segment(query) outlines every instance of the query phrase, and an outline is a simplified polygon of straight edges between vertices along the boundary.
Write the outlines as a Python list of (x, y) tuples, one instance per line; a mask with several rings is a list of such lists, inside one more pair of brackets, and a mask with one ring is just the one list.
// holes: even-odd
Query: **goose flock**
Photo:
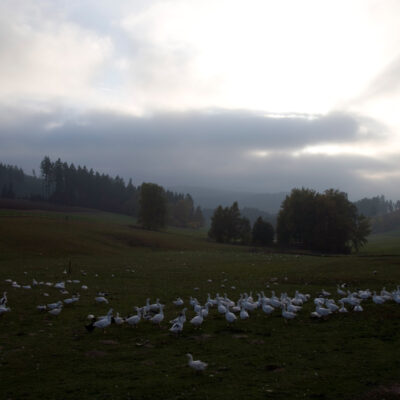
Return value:
[[(171, 302), (175, 308), (185, 306), (176, 318), (170, 321), (171, 326), (169, 330), (173, 333), (182, 333), (186, 318), (186, 313), (189, 307), (193, 309), (195, 315), (188, 321), (193, 327), (198, 328), (203, 325), (209, 315), (210, 309), (216, 308), (216, 313), (224, 316), (227, 323), (231, 324), (238, 320), (249, 320), (252, 313), (259, 309), (266, 315), (280, 313), (284, 320), (291, 320), (297, 317), (298, 313), (302, 311), (303, 305), (310, 300), (311, 296), (300, 292), (296, 290), (293, 297), (284, 292), (277, 296), (273, 289), (268, 298), (262, 290), (256, 294), (257, 298), (255, 301), (252, 293), (242, 293), (236, 301), (231, 300), (226, 293), (221, 297), (218, 292), (214, 297), (208, 293), (206, 301), (202, 303), (195, 297), (189, 297), (187, 306), (182, 298), (178, 297)], [(335, 313), (345, 313), (349, 311), (362, 312), (363, 308), (361, 304), (369, 300), (378, 305), (390, 301), (400, 304), (400, 286), (390, 292), (385, 287), (378, 293), (369, 289), (353, 291), (348, 289), (346, 284), (338, 284), (336, 292), (339, 297), (336, 301), (330, 293), (323, 288), (313, 300), (316, 309), (309, 314), (313, 318), (325, 318)], [(164, 319), (164, 311), (165, 305), (161, 303), (159, 297), (153, 304), (148, 297), (145, 305), (140, 307), (134, 306), (135, 314), (122, 317), (117, 313), (114, 317), (112, 308), (105, 316), (96, 317), (90, 314), (88, 318), (91, 322), (89, 332), (96, 328), (104, 328), (113, 323), (117, 325), (127, 324), (136, 327), (142, 321), (149, 320), (152, 324), (160, 326)], [(65, 295), (70, 294), (66, 288), (66, 284), (81, 284), (80, 280), (75, 279), (56, 282), (56, 283), (32, 280), (32, 284), (20, 284), (11, 279), (6, 279), (13, 289), (31, 289), (41, 286), (53, 287), (58, 290), (60, 294)], [(77, 292), (69, 297), (52, 303), (36, 305), (37, 310), (46, 311), (52, 315), (59, 315), (65, 305), (70, 305), (80, 300), (80, 294)], [(4, 291), (3, 296), (0, 300), (0, 315), (10, 311), (8, 305), (7, 291)], [(110, 304), (106, 293), (98, 292), (93, 301), (97, 304)], [(81, 289), (88, 290), (88, 285), (81, 285)], [(45, 291), (43, 296), (50, 296)]]
[[(303, 310), (303, 305), (311, 300), (311, 295), (296, 290), (293, 296), (285, 292), (277, 295), (273, 289), (269, 297), (262, 291), (258, 292), (254, 298), (252, 293), (242, 293), (236, 301), (229, 299), (226, 293), (222, 296), (217, 293), (213, 296), (208, 293), (206, 300), (202, 303), (195, 297), (191, 297), (186, 301), (179, 296), (170, 302), (174, 309), (182, 307), (177, 316), (169, 322), (169, 331), (177, 336), (183, 332), (185, 324), (197, 329), (203, 326), (211, 314), (223, 317), (228, 325), (234, 324), (238, 320), (250, 320), (253, 313), (258, 311), (266, 315), (280, 315), (285, 322), (295, 319)], [(358, 289), (354, 291), (349, 290), (346, 284), (337, 285), (336, 295), (340, 297), (336, 301), (330, 292), (323, 289), (313, 299), (315, 310), (310, 313), (310, 318), (325, 319), (336, 313), (363, 312), (365, 304), (372, 303), (379, 305), (389, 302), (400, 304), (400, 285), (394, 291), (389, 291), (384, 287), (379, 292), (375, 291)], [(154, 325), (159, 326), (164, 322), (164, 306), (158, 298), (153, 304), (148, 297), (144, 306), (134, 306), (135, 313), (122, 318), (118, 312), (114, 316), (114, 309), (110, 308), (107, 314), (102, 316), (96, 316), (92, 314), (88, 315), (89, 324), (85, 325), (87, 332), (93, 332), (96, 328), (105, 331), (111, 324), (120, 325), (126, 324), (136, 328), (140, 324), (147, 321)], [(41, 286), (56, 289), (62, 295), (68, 295), (67, 285), (79, 285), (82, 290), (88, 290), (88, 285), (81, 285), (80, 280), (67, 280), (54, 283), (32, 280), (32, 284), (20, 284), (11, 279), (6, 279), (12, 288), (30, 290)], [(69, 297), (52, 303), (36, 305), (37, 310), (55, 316), (60, 315), (64, 307), (80, 301), (80, 295), (77, 291)], [(192, 355), (188, 353), (188, 365), (196, 371), (203, 371), (208, 365), (200, 360), (194, 361)], [(0, 316), (11, 311), (8, 305), (7, 290), (0, 300)], [(109, 304), (108, 293), (98, 292), (94, 299), (94, 304)], [(193, 310), (194, 316), (187, 320), (186, 315), (189, 309)], [(48, 292), (44, 292), (44, 296), (49, 296)]]

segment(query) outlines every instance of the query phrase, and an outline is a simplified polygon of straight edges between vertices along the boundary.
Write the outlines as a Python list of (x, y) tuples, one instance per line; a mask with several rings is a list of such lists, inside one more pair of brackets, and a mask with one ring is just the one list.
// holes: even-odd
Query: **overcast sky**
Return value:
[(21, 165), (27, 173), (37, 168), (44, 155), (87, 166), (114, 175), (133, 178), (135, 185), (148, 180), (168, 186), (185, 185), (262, 192), (288, 191), (292, 188), (304, 186), (322, 190), (332, 187), (347, 191), (352, 199), (379, 194), (395, 199), (400, 199), (400, 38), (400, 0), (144, 0), (0, 0), (0, 162)]

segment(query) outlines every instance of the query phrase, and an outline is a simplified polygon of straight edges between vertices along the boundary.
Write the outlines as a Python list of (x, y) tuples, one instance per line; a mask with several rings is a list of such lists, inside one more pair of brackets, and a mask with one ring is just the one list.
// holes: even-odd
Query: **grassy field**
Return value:
[(388, 255), (400, 255), (400, 230), (395, 230), (390, 232), (379, 234), (370, 235), (368, 245), (359, 253), (369, 255), (373, 254)]
[[(130, 218), (106, 213), (82, 212), (73, 213), (1, 210), (0, 215), (0, 294), (7, 289), (11, 312), (0, 316), (0, 397), (6, 399), (311, 399), (399, 399), (400, 367), (400, 305), (390, 302), (377, 306), (369, 300), (363, 303), (364, 313), (333, 314), (326, 321), (309, 319), (314, 308), (311, 300), (294, 320), (286, 324), (278, 311), (268, 317), (257, 309), (247, 321), (239, 321), (230, 327), (214, 308), (199, 330), (187, 323), (182, 334), (177, 337), (169, 332), (168, 320), (178, 315), (180, 308), (173, 306), (172, 299), (181, 295), (187, 303), (190, 295), (204, 302), (208, 294), (225, 293), (235, 301), (240, 293), (252, 291), (255, 298), (258, 291), (294, 294), (296, 289), (314, 296), (323, 288), (330, 291), (337, 300), (336, 285), (345, 281), (352, 288), (393, 290), (400, 281), (400, 232), (374, 236), (360, 255), (329, 257), (274, 254), (243, 247), (220, 245), (208, 242), (205, 233), (175, 229), (162, 232), (148, 232), (137, 228)], [(110, 307), (122, 315), (133, 314), (133, 306), (143, 306), (148, 296), (154, 303), (157, 297), (165, 305), (165, 319), (160, 328), (145, 320), (136, 328), (112, 325), (106, 332), (96, 331), (89, 335), (85, 328), (87, 314), (104, 315)], [(23, 284), (31, 283), (33, 278), (39, 281), (81, 280), (80, 284), (67, 283), (68, 296), (51, 287), (39, 286), (30, 289), (14, 289), (4, 279), (11, 279)], [(58, 317), (36, 311), (36, 306), (65, 298), (76, 292), (82, 294), (79, 303), (65, 307)], [(197, 374), (187, 366), (186, 352), (210, 364), (204, 373)], [(109, 292), (110, 305), (94, 304), (97, 291)], [(90, 287), (86, 291), (79, 289), (83, 283)], [(71, 264), (71, 273), (62, 273)], [(187, 317), (195, 316), (191, 309)]]

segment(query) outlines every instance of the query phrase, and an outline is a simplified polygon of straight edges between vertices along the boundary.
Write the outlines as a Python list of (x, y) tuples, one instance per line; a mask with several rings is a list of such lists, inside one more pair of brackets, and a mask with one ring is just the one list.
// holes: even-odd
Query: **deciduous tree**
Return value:
[(277, 227), (278, 243), (288, 246), (297, 246), (307, 249), (338, 253), (348, 253), (353, 249), (357, 252), (360, 247), (366, 243), (370, 228), (369, 221), (363, 216), (358, 214), (356, 206), (348, 200), (346, 193), (331, 189), (327, 190), (322, 194), (305, 188), (301, 189), (293, 189), (290, 195), (283, 201), (278, 217)]

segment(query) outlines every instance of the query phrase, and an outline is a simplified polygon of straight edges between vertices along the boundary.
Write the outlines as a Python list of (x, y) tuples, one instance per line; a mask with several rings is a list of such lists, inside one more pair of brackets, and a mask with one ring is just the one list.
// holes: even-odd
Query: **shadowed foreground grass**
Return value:
[[(364, 313), (335, 314), (325, 321), (313, 321), (308, 317), (314, 306), (309, 302), (295, 319), (286, 324), (278, 311), (268, 317), (258, 310), (246, 321), (239, 321), (230, 327), (214, 308), (199, 330), (186, 323), (183, 334), (177, 337), (169, 333), (167, 321), (177, 315), (180, 309), (170, 303), (177, 295), (187, 299), (194, 295), (203, 303), (209, 293), (227, 293), (231, 299), (237, 300), (239, 293), (264, 290), (268, 296), (271, 290), (293, 294), (296, 289), (315, 295), (323, 288), (335, 294), (336, 283), (347, 282), (352, 288), (393, 289), (400, 283), (400, 258), (396, 254), (400, 239), (395, 235), (382, 242), (377, 236), (361, 256), (318, 257), (272, 254), (251, 251), (247, 248), (217, 245), (207, 242), (205, 235), (176, 229), (165, 232), (148, 232), (132, 227), (128, 218), (106, 214), (75, 214), (22, 212), (8, 213), (3, 211), (0, 215), (0, 292), (7, 290), (11, 312), (0, 317), (0, 392), (5, 399), (295, 399), (382, 399), (381, 392), (400, 382), (400, 306), (392, 302), (379, 306), (370, 301), (363, 303)], [(111, 307), (122, 315), (133, 314), (135, 305), (142, 306), (148, 296), (154, 302), (157, 297), (166, 305), (164, 322), (158, 328), (145, 320), (136, 328), (112, 325), (105, 333), (98, 331), (88, 334), (84, 327), (88, 313), (105, 314), (110, 306), (95, 304), (94, 297), (99, 290), (107, 292)], [(30, 289), (14, 289), (5, 281), (8, 277), (24, 285), (35, 280), (52, 282), (77, 278), (81, 284), (66, 283), (70, 295), (62, 295), (53, 287), (41, 286)], [(65, 308), (58, 317), (36, 311), (36, 306), (68, 297), (75, 292), (82, 294), (79, 302)], [(203, 374), (197, 374), (187, 367), (186, 352), (210, 364)], [(71, 260), (71, 274), (62, 274)], [(383, 398), (397, 398), (390, 391)], [(88, 291), (79, 289), (82, 284), (88, 285)], [(191, 309), (187, 317), (195, 316)]]

